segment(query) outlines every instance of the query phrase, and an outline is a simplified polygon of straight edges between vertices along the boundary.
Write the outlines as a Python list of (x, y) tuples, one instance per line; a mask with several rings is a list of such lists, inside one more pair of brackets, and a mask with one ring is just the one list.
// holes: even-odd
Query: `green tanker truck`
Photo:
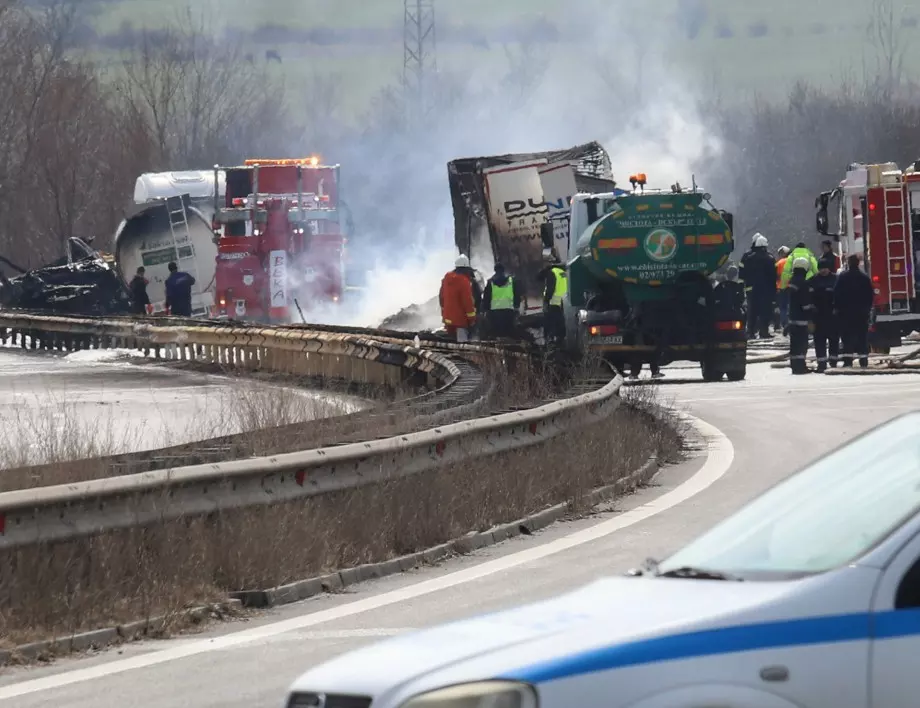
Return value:
[(635, 179), (632, 193), (580, 194), (573, 196), (569, 235), (568, 290), (566, 306), (568, 345), (581, 353), (599, 354), (622, 371), (646, 363), (666, 364), (681, 360), (699, 362), (705, 381), (744, 379), (747, 343), (742, 306), (713, 285), (710, 276), (727, 261), (734, 247), (731, 214), (713, 207), (708, 194), (674, 185), (670, 191), (637, 190)]

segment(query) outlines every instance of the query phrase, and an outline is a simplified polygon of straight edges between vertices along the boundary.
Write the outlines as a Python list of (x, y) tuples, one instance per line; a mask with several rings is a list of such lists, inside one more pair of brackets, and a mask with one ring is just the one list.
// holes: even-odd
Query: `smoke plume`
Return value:
[[(689, 186), (695, 167), (718, 156), (722, 148), (719, 138), (706, 129), (692, 79), (667, 53), (669, 19), (662, 11), (633, 5), (611, 10), (610, 3), (592, 0), (579, 3), (579, 17), (558, 26), (562, 41), (546, 42), (525, 33), (516, 44), (488, 51), (469, 49), (470, 67), (443, 60), (425, 119), (413, 124), (405, 119), (403, 96), (398, 87), (383, 92), (366, 118), (360, 138), (351, 137), (330, 148), (342, 166), (344, 186), (355, 217), (356, 265), (367, 270), (365, 289), (346, 307), (322, 313), (326, 322), (376, 326), (383, 317), (407, 305), (425, 302), (437, 294), (438, 284), (456, 256), (446, 164), (459, 157), (559, 149), (598, 139), (610, 153), (615, 179), (625, 186), (632, 171), (646, 172), (651, 187), (667, 187), (677, 181)], [(491, 254), (470, 254), (473, 265), (487, 277), (492, 266)], [(438, 327), (437, 311), (426, 326)]]

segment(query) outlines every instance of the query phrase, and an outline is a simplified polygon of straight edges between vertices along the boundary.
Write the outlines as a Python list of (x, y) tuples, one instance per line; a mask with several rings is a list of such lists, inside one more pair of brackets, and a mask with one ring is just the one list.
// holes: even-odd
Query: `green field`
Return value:
[[(873, 67), (876, 50), (866, 38), (874, 0), (701, 0), (708, 13), (694, 40), (677, 34), (678, 0), (666, 0), (650, 5), (624, 0), (582, 3), (583, 8), (610, 8), (599, 15), (589, 9), (578, 15), (579, 0), (567, 3), (556, 0), (435, 0), (439, 33), (438, 68), (488, 80), (507, 66), (505, 51), (497, 32), (542, 18), (563, 30), (571, 20), (590, 23), (597, 36), (582, 41), (570, 35), (562, 43), (546, 45), (553, 67), (568, 77), (594, 70), (592, 57), (605, 50), (604, 38), (608, 36), (615, 51), (625, 33), (646, 50), (646, 59), (686, 73), (686, 81), (706, 89), (717, 88), (724, 98), (779, 97), (796, 80), (804, 79), (819, 85), (837, 85), (846, 77), (861, 77), (866, 66)], [(311, 74), (340, 77), (348, 113), (360, 113), (379, 89), (395, 80), (401, 70), (403, 58), (399, 34), (403, 17), (403, 0), (201, 0), (192, 4), (195, 13), (205, 13), (211, 26), (218, 30), (227, 27), (252, 31), (270, 26), (304, 29), (318, 28), (390, 30), (389, 41), (363, 45), (358, 42), (324, 45), (247, 40), (246, 50), (261, 59), (266, 49), (277, 49), (285, 63), (271, 70), (283, 72), (293, 95), (297, 96)], [(128, 22), (135, 28), (161, 26), (188, 6), (188, 0), (111, 0), (95, 3), (84, 0), (94, 11), (92, 23), (99, 34), (116, 32)], [(908, 71), (920, 64), (920, 8), (902, 10), (904, 3), (895, 1), (896, 33), (905, 50), (904, 64)], [(452, 28), (478, 29), (489, 42), (489, 48), (448, 40)]]

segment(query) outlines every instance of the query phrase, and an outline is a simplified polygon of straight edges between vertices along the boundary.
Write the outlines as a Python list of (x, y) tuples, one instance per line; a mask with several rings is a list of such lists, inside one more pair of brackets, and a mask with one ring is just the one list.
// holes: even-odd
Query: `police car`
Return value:
[(310, 670), (294, 683), (287, 698), (286, 708), (865, 708), (916, 708), (920, 703), (920, 412), (892, 419), (788, 478), (672, 556), (621, 576), (603, 579), (555, 599), (408, 634), (350, 653)]

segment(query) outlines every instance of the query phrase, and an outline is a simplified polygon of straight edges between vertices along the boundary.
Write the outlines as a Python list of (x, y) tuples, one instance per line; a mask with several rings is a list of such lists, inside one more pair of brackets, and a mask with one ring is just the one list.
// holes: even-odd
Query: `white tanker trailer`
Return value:
[[(192, 290), (192, 316), (208, 316), (213, 305), (217, 250), (211, 225), (213, 213), (215, 183), (213, 171), (143, 173), (136, 181), (133, 206), (117, 230), (114, 240), (115, 259), (123, 279), (128, 283), (141, 265), (149, 282), (148, 293), (154, 313), (165, 310), (165, 281), (168, 276), (168, 263), (172, 261), (195, 278), (196, 283)], [(217, 188), (221, 197), (225, 189), (224, 175), (219, 173)], [(179, 201), (181, 197), (185, 210), (180, 213)]]

